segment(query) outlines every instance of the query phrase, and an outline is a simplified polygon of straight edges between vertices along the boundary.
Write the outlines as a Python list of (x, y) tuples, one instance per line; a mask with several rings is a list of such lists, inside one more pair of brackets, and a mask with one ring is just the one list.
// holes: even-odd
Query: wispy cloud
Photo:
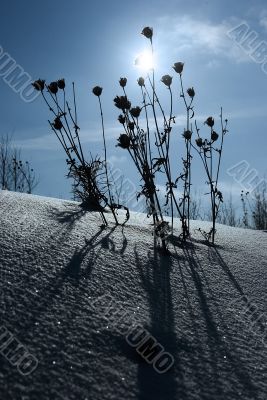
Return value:
[[(29, 150), (58, 151), (60, 148), (60, 144), (56, 136), (52, 131), (48, 133), (48, 129), (44, 128), (34, 130), (35, 136), (30, 138), (24, 139), (15, 139), (15, 145), (22, 149)], [(80, 133), (80, 137), (82, 144), (95, 143), (101, 143), (103, 139), (101, 129), (93, 127), (89, 129), (81, 129)], [(112, 122), (106, 124), (105, 131), (106, 137), (106, 141), (112, 141), (115, 143), (116, 140), (123, 131), (123, 127), (116, 121), (112, 125)], [(181, 127), (185, 126), (186, 119), (185, 115), (178, 115), (175, 120), (175, 127)], [(164, 118), (161, 116), (157, 118), (158, 126), (162, 132), (164, 128)], [(153, 118), (149, 118), (149, 126), (152, 133), (156, 130), (155, 122)], [(140, 127), (146, 131), (146, 122), (145, 118), (140, 118), (139, 121)], [(197, 119), (205, 121), (205, 116), (197, 116)], [(26, 136), (26, 132), (20, 132), (20, 136)]]
[(48, 134), (47, 133), (43, 134), (42, 130), (37, 133), (39, 134), (35, 137), (24, 139), (14, 139), (14, 145), (19, 148), (23, 150), (30, 150), (35, 151), (33, 150), (53, 151), (58, 150), (60, 146), (56, 137), (52, 133)]
[[(22, 149), (29, 150), (57, 151), (61, 146), (55, 134), (51, 130), (51, 133), (43, 133), (48, 131), (45, 129), (40, 129), (35, 131), (36, 135), (35, 137), (29, 138), (22, 140), (16, 139), (14, 144)], [(102, 132), (98, 129), (91, 128), (91, 129), (81, 130), (80, 133), (81, 142), (85, 144), (86, 143), (95, 143), (102, 142)], [(113, 139), (117, 137), (121, 131), (121, 127), (110, 126), (106, 128), (106, 135), (107, 141)]]
[(267, 31), (267, 17), (266, 15), (262, 17), (261, 17), (259, 22), (260, 26), (262, 26), (264, 29), (265, 30)]
[(159, 35), (166, 44), (167, 42), (176, 54), (183, 54), (190, 51), (193, 54), (207, 54), (211, 56), (224, 57), (232, 60), (236, 62), (241, 62), (250, 61), (250, 59), (229, 37), (227, 33), (241, 22), (234, 18), (229, 19), (220, 23), (215, 23), (209, 20), (197, 19), (187, 15), (179, 17), (169, 16), (161, 17), (158, 22), (160, 29)]
[(127, 160), (126, 156), (122, 156), (110, 155), (112, 156), (108, 157), (108, 161), (113, 164), (120, 164), (126, 162), (124, 161), (128, 161)]
[(248, 119), (252, 118), (263, 117), (265, 118), (267, 113), (267, 105), (260, 105), (257, 107), (244, 107), (241, 109), (237, 109), (228, 113), (227, 114), (227, 118), (230, 119)]
[[(41, 128), (34, 131), (35, 136), (27, 139), (14, 139), (14, 144), (23, 150), (38, 151), (56, 151), (61, 150), (61, 146), (57, 138), (53, 132), (49, 132), (47, 128)], [(238, 109), (224, 115), (229, 119), (244, 119), (259, 117), (265, 117), (267, 112), (267, 105), (260, 105), (262, 106)], [(80, 136), (82, 144), (95, 144), (103, 142), (101, 129), (90, 128), (85, 130), (81, 129)], [(112, 122), (108, 123), (106, 127), (106, 138), (107, 142), (113, 142), (115, 147), (116, 140), (123, 131), (123, 127), (115, 121), (115, 122), (112, 126)], [(175, 117), (174, 129), (182, 134), (186, 122), (185, 115), (180, 114)], [(206, 120), (207, 115), (197, 113), (192, 121), (196, 120), (197, 122), (202, 123)], [(153, 118), (149, 118), (149, 125), (152, 135), (156, 130), (155, 122)], [(157, 119), (160, 130), (163, 131), (164, 127), (164, 120), (162, 116)], [(146, 122), (145, 118), (140, 118), (140, 125), (146, 132)], [(119, 163), (124, 162), (123, 157), (118, 158), (114, 156), (114, 162)], [(16, 137), (21, 136), (21, 137), (26, 136), (26, 131), (24, 132), (16, 132)]]
[(257, 17), (258, 17), (259, 26), (260, 25), (263, 29), (265, 31), (267, 31), (267, 8), (264, 9), (263, 8)]

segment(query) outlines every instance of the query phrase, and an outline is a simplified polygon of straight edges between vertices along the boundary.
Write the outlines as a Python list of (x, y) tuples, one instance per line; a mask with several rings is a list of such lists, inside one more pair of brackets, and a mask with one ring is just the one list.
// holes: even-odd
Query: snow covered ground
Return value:
[[(170, 240), (170, 256), (164, 255), (154, 247), (151, 227), (143, 215), (134, 215), (127, 225), (115, 227), (111, 219), (110, 227), (103, 229), (98, 213), (85, 213), (75, 202), (4, 192), (0, 193), (0, 291), (1, 300), (0, 343), (0, 400), (51, 400), (55, 399), (74, 400), (172, 400), (215, 399), (267, 400), (266, 355), (267, 341), (266, 287), (267, 265), (267, 232), (245, 230), (218, 225), (217, 246), (213, 248), (207, 245), (200, 234), (193, 230), (192, 240), (182, 246), (178, 240)], [(127, 330), (136, 323), (154, 337), (164, 350), (172, 355), (174, 363), (168, 371), (160, 374), (126, 340)], [(12, 357), (12, 339), (15, 344), (19, 343), (28, 363)], [(209, 229), (209, 223), (193, 221), (193, 228)], [(12, 337), (10, 344), (5, 340)]]

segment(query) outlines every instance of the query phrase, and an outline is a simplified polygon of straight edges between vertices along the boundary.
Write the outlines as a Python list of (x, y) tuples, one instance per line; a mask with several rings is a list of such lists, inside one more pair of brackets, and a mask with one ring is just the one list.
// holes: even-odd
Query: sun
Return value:
[(148, 51), (144, 51), (138, 55), (135, 60), (135, 66), (144, 71), (149, 71), (155, 68), (155, 65), (154, 58), (151, 52)]

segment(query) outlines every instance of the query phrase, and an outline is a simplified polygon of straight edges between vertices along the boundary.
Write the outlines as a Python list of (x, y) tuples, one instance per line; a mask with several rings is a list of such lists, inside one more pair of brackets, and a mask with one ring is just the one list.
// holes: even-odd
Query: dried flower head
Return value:
[(147, 38), (151, 40), (153, 35), (153, 28), (149, 27), (145, 27), (142, 31), (141, 34), (142, 34)]
[(199, 148), (200, 147), (203, 145), (203, 141), (202, 138), (197, 138), (196, 140), (196, 144)]
[(128, 128), (132, 131), (134, 131), (135, 126), (134, 122), (130, 121), (128, 124)]
[(214, 121), (213, 117), (208, 117), (206, 121), (203, 123), (206, 124), (210, 127), (213, 127), (214, 125)]
[(192, 132), (189, 130), (185, 130), (183, 134), (183, 136), (186, 140), (190, 140), (192, 136)]
[(38, 91), (43, 91), (45, 87), (45, 80), (38, 79), (37, 81), (36, 79), (36, 81), (32, 83), (32, 86)]
[(64, 90), (65, 86), (65, 79), (61, 78), (63, 79), (59, 79), (57, 82), (58, 88), (62, 90)]
[(219, 139), (219, 134), (217, 132), (213, 131), (212, 130), (211, 137), (212, 142), (213, 141), (217, 141), (218, 137)]
[(137, 81), (139, 86), (142, 86), (140, 87), (145, 86), (145, 81), (143, 77), (139, 77)]
[(194, 98), (195, 94), (194, 88), (192, 87), (187, 89), (187, 94), (188, 92), (189, 97)]
[(48, 90), (53, 94), (56, 94), (58, 91), (58, 85), (56, 81), (51, 82), (48, 86)]
[(118, 118), (118, 121), (122, 124), (124, 124), (126, 119), (121, 113)]
[(138, 106), (136, 107), (131, 108), (130, 112), (132, 116), (133, 117), (137, 118), (139, 117), (141, 112), (141, 108)]
[(101, 96), (102, 92), (103, 89), (99, 86), (95, 86), (92, 90), (93, 94), (98, 97)]
[[(220, 202), (223, 202), (223, 196), (222, 192), (216, 189), (215, 190), (216, 196), (219, 198)], [(247, 192), (246, 195), (250, 193), (248, 192)], [(242, 194), (241, 195), (242, 197)]]
[(174, 64), (172, 68), (176, 71), (174, 72), (176, 72), (180, 74), (182, 74), (183, 70), (184, 64), (183, 62), (177, 62), (175, 63)]
[(117, 140), (118, 140), (118, 142), (117, 146), (118, 146), (124, 149), (129, 149), (130, 145), (130, 139), (128, 135), (126, 134), (121, 134)]
[(169, 75), (164, 75), (165, 76), (162, 76), (161, 80), (167, 87), (171, 87), (170, 86), (172, 83), (172, 77)]
[(125, 110), (129, 110), (131, 107), (131, 103), (127, 98), (126, 96), (117, 96), (114, 98), (114, 102), (116, 107), (125, 111)]
[(56, 117), (52, 125), (53, 125), (54, 129), (59, 130), (61, 130), (63, 127), (63, 125), (60, 119), (60, 117)]
[(125, 78), (120, 78), (119, 83), (121, 87), (125, 87), (127, 83), (127, 78), (123, 77)]

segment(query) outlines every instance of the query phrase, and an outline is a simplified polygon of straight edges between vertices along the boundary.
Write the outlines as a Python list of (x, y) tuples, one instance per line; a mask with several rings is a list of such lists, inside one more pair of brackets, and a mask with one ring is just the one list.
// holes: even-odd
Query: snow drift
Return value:
[[(171, 239), (169, 246), (170, 256), (163, 255), (154, 245), (151, 225), (144, 215), (134, 214), (126, 226), (115, 226), (110, 218), (110, 227), (102, 228), (99, 214), (84, 212), (78, 203), (2, 191), (0, 196), (0, 264), (1, 313), (0, 346), (0, 381), (1, 399), (44, 400), (48, 399), (171, 400), (216, 399), (265, 400), (267, 391), (266, 365), (267, 330), (266, 301), (267, 233), (234, 228), (218, 225), (217, 247), (207, 246), (197, 228), (209, 229), (209, 222), (193, 221), (193, 236), (184, 246), (176, 239)], [(127, 325), (136, 324), (142, 327), (173, 357), (174, 363), (166, 373), (159, 373), (126, 341)], [(4, 346), (4, 330), (12, 335), (39, 363), (31, 373), (23, 375)], [(179, 236), (179, 221), (176, 221), (176, 231)]]

